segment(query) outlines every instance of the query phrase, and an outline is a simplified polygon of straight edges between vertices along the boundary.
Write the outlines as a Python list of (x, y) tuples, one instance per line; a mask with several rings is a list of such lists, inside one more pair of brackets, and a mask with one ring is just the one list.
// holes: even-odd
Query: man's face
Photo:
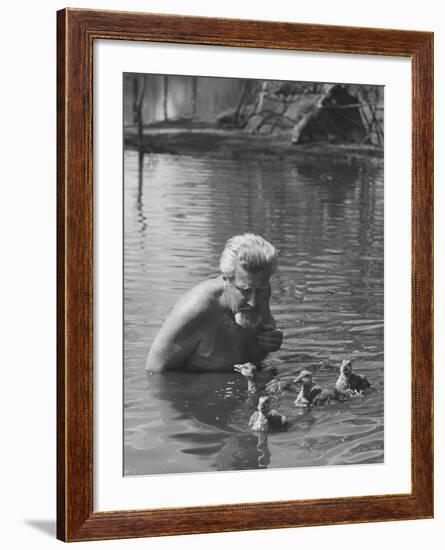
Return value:
[(260, 306), (268, 300), (269, 292), (269, 286), (270, 272), (267, 270), (254, 273), (247, 272), (241, 266), (237, 265), (232, 280), (228, 280), (228, 286), (227, 291), (231, 308), (235, 314), (239, 312), (250, 313), (255, 313), (259, 312)]

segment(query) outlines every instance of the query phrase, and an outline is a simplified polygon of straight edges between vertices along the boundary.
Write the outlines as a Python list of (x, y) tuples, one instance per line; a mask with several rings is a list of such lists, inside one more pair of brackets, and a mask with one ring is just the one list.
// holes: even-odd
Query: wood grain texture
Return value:
[[(433, 230), (433, 34), (424, 32), (190, 17), (69, 9), (57, 13), (57, 82), (57, 151), (58, 194), (57, 207), (58, 296), (57, 461), (57, 537), (64, 541), (122, 538), (346, 523), (428, 518), (433, 516)], [(132, 40), (329, 52), (411, 57), (412, 67), (412, 414), (412, 491), (408, 494), (226, 505), (175, 509), (93, 512), (93, 230), (92, 99), (93, 42), (97, 39)]]

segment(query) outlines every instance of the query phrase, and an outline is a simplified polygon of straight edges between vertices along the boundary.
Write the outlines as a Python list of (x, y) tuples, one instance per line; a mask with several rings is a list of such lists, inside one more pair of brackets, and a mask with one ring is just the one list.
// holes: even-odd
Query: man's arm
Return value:
[(192, 290), (178, 301), (157, 334), (153, 342), (147, 358), (145, 369), (151, 372), (157, 372), (176, 369), (185, 363), (195, 350), (199, 342), (201, 329), (206, 315), (206, 299)]

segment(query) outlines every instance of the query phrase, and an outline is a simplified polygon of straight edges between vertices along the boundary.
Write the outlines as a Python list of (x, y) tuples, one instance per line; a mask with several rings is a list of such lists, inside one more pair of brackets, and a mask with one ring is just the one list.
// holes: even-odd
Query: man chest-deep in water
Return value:
[(146, 370), (152, 372), (177, 369), (191, 369), (207, 371), (232, 370), (234, 364), (248, 362), (259, 363), (269, 352), (278, 350), (282, 341), (282, 332), (276, 328), (275, 321), (270, 311), (270, 303), (271, 290), (269, 281), (276, 264), (276, 253), (274, 247), (258, 235), (246, 234), (234, 237), (228, 241), (221, 257), (220, 266), (222, 275), (197, 285), (178, 301), (164, 323), (152, 344), (146, 363)]

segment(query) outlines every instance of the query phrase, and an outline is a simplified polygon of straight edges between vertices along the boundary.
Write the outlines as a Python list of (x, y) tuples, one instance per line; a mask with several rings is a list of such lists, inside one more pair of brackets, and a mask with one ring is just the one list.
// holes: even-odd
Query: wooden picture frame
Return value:
[[(58, 286), (57, 525), (57, 538), (72, 541), (279, 528), (303, 526), (426, 518), (433, 517), (433, 161), (433, 33), (425, 32), (316, 25), (70, 9), (65, 9), (57, 13), (57, 90), (58, 256)], [(93, 72), (93, 42), (99, 40), (147, 41), (356, 54), (366, 54), (408, 57), (412, 63), (412, 329), (411, 352), (412, 362), (411, 493), (391, 494), (356, 497), (285, 501), (179, 508), (93, 512), (93, 163), (92, 150), (93, 108), (92, 86)]]

